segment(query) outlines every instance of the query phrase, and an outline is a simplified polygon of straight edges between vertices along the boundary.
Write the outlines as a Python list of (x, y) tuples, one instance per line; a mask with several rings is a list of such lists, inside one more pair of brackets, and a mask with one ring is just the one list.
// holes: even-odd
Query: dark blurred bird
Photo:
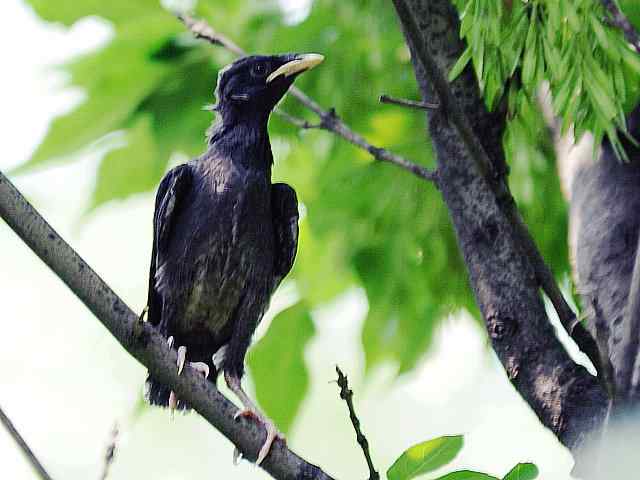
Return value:
[[(296, 253), (298, 236), (298, 209), (295, 191), (288, 184), (271, 184), (272, 153), (267, 128), (268, 116), (299, 74), (322, 62), (323, 56), (315, 54), (287, 54), (272, 56), (250, 56), (238, 60), (220, 72), (216, 92), (218, 103), (213, 108), (219, 113), (219, 122), (211, 129), (207, 150), (202, 156), (169, 171), (162, 180), (157, 193), (154, 218), (154, 236), (149, 280), (148, 319), (168, 340), (169, 344), (178, 346), (178, 374), (182, 371), (187, 356), (190, 365), (214, 381), (222, 371), (227, 384), (238, 397), (245, 408), (236, 415), (252, 416), (265, 425), (267, 437), (257, 459), (258, 464), (264, 460), (278, 432), (274, 424), (261, 413), (241, 387), (245, 355), (253, 334), (269, 304), (271, 295), (292, 267)], [(147, 381), (147, 397), (151, 404), (181, 408), (188, 408), (168, 388), (149, 377)]]

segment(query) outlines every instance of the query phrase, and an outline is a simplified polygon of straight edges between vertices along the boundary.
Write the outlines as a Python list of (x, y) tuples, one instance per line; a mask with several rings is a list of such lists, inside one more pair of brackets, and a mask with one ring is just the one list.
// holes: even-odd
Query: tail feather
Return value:
[[(148, 401), (150, 405), (162, 407), (166, 408), (169, 407), (169, 400), (171, 389), (155, 380), (149, 375), (145, 383), (145, 399)], [(190, 408), (187, 403), (178, 399), (176, 410), (189, 410)]]

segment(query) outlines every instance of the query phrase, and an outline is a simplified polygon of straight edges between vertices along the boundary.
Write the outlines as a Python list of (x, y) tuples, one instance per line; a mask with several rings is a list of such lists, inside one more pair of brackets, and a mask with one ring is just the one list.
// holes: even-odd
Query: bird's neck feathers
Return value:
[(242, 165), (244, 168), (261, 170), (266, 172), (270, 175), (273, 159), (267, 127), (267, 119), (233, 123), (228, 122), (224, 119), (212, 125), (208, 132), (208, 138), (209, 150), (214, 150), (220, 157)]

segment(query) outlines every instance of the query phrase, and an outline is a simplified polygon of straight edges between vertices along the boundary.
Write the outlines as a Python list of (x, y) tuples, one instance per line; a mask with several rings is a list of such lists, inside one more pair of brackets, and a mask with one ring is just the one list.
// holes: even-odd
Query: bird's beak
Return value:
[(285, 77), (311, 69), (323, 62), (325, 56), (318, 54), (302, 54), (304, 55), (299, 55), (294, 59), (282, 65), (268, 76), (266, 80), (267, 84), (283, 74)]

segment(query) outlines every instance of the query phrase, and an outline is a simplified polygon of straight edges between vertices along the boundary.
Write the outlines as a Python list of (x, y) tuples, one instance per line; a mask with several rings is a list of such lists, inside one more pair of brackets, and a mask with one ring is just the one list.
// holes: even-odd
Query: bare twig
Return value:
[(34, 470), (42, 480), (52, 480), (52, 479), (36, 456), (14, 426), (1, 407), (0, 410), (0, 420), (8, 432), (13, 438)]
[(614, 25), (623, 31), (625, 38), (634, 48), (640, 54), (640, 36), (638, 32), (619, 8), (615, 0), (600, 0), (602, 4), (610, 14), (612, 24)]
[[(237, 447), (246, 459), (255, 460), (265, 438), (264, 428), (250, 419), (233, 418), (239, 409), (217, 390), (215, 385), (189, 366), (178, 376), (176, 367), (177, 355), (158, 331), (147, 322), (141, 322), (139, 318), (66, 242), (56, 232), (28, 202), (0, 171), (0, 215), (24, 242), (35, 252), (91, 311), (123, 347), (128, 352), (149, 370), (151, 376), (174, 391)], [(273, 445), (269, 454), (260, 467), (277, 479), (303, 478), (317, 480), (332, 480), (330, 476), (318, 467), (307, 462), (289, 449), (284, 441), (277, 440)]]
[(353, 403), (353, 391), (349, 388), (347, 378), (338, 366), (336, 366), (336, 370), (338, 377), (337, 383), (340, 388), (340, 398), (345, 401), (348, 407), (351, 422), (356, 433), (357, 442), (361, 447), (370, 472), (369, 480), (379, 480), (380, 478), (379, 473), (376, 471), (370, 454), (368, 441), (362, 432), (360, 426), (360, 422), (356, 415)]
[(116, 422), (111, 430), (109, 442), (105, 451), (105, 453), (102, 472), (100, 476), (100, 480), (106, 480), (108, 477), (110, 469), (115, 457), (119, 432), (118, 425)]
[[(366, 141), (364, 137), (350, 129), (338, 116), (334, 110), (326, 111), (316, 102), (296, 87), (292, 86), (288, 93), (321, 118), (319, 124), (314, 124), (282, 112), (280, 108), (275, 111), (288, 121), (300, 128), (318, 128), (332, 132), (358, 147), (363, 149), (373, 156), (376, 160), (393, 164), (410, 172), (419, 177), (430, 181), (437, 182), (437, 173), (432, 171), (401, 156), (380, 147), (375, 146)], [(178, 17), (197, 38), (205, 40), (214, 45), (220, 46), (224, 48), (238, 56), (243, 56), (247, 54), (244, 50), (227, 37), (216, 31), (206, 22), (187, 15), (179, 15)]]
[(394, 97), (384, 94), (379, 97), (379, 101), (382, 103), (391, 104), (405, 107), (420, 110), (430, 110), (439, 108), (439, 104), (430, 102), (418, 101)]

